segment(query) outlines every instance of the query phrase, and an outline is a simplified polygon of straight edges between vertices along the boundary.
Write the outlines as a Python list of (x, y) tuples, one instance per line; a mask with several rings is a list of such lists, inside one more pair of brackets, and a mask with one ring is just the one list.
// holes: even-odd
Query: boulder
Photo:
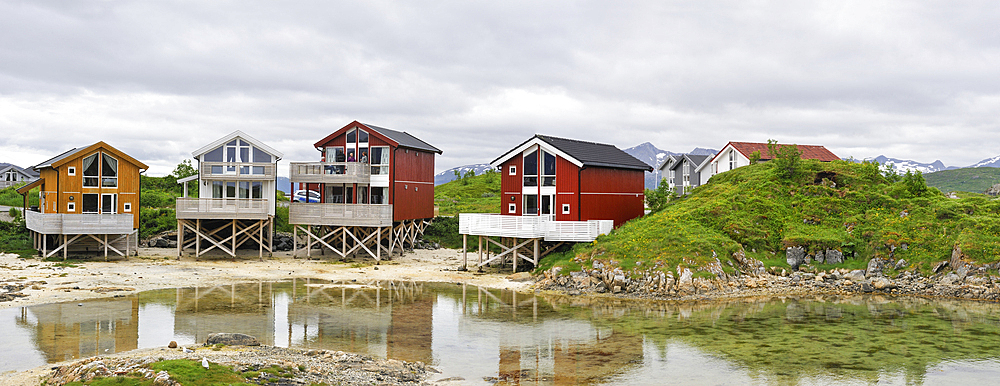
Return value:
[(511, 281), (518, 282), (524, 282), (532, 280), (532, 275), (528, 272), (518, 272), (507, 276), (507, 279)]
[(693, 273), (688, 268), (684, 268), (683, 272), (682, 272), (677, 284), (679, 290), (689, 291), (693, 289)]
[(860, 270), (854, 270), (843, 275), (844, 279), (857, 283), (864, 281), (865, 277), (864, 271)]
[(786, 262), (791, 266), (792, 270), (797, 270), (799, 266), (805, 263), (806, 258), (804, 248), (800, 246), (793, 247), (788, 247), (786, 250)]
[(249, 335), (238, 333), (214, 333), (207, 336), (206, 345), (213, 345), (217, 344), (230, 345), (259, 346), (260, 344), (257, 338)]
[(825, 262), (825, 256), (824, 252), (821, 250), (816, 252), (813, 259), (816, 263), (820, 263), (821, 264)]
[(1000, 184), (994, 184), (984, 192), (984, 194), (992, 196), (997, 196), (1000, 192)]
[(953, 272), (951, 272), (940, 279), (940, 284), (953, 285), (960, 284), (962, 279), (961, 277)]
[(873, 279), (871, 285), (877, 290), (885, 290), (893, 288), (896, 288), (896, 284), (889, 279), (885, 277), (878, 277)]
[(825, 259), (827, 264), (841, 264), (844, 260), (842, 252), (838, 250), (827, 250), (825, 253)]
[(884, 275), (883, 271), (884, 271), (886, 265), (884, 260), (876, 258), (872, 258), (869, 262), (867, 267), (865, 271), (865, 277), (871, 277), (882, 276)]

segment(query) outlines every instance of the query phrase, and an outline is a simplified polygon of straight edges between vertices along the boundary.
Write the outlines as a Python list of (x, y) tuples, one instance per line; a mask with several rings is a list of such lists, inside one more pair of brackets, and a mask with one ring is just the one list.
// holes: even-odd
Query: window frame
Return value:
[(517, 212), (517, 204), (513, 203), (509, 203), (508, 206), (508, 214), (516, 214)]
[(566, 215), (570, 214), (571, 207), (570, 204), (568, 204), (564, 203), (563, 205), (562, 203), (562, 214)]

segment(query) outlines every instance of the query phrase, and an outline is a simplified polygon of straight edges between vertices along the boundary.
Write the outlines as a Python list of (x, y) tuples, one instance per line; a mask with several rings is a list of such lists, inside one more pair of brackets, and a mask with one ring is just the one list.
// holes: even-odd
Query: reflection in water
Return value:
[(291, 281), (149, 291), (130, 297), (0, 310), (0, 329), (0, 371), (23, 369), (64, 360), (164, 345), (173, 339), (182, 344), (202, 343), (211, 332), (250, 333), (267, 345), (349, 351), (430, 364), (442, 370), (445, 377), (462, 376), (467, 383), (526, 384), (843, 384), (856, 383), (927, 384), (987, 381), (1000, 375), (1000, 366), (993, 348), (1000, 344), (1000, 306), (994, 304), (902, 298), (850, 298), (784, 299), (692, 304), (532, 295), (463, 285), (384, 281), (362, 283), (297, 279)]

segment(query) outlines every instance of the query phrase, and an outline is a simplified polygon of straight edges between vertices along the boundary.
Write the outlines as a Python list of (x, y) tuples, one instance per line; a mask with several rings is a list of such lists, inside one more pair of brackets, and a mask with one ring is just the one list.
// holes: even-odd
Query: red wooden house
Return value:
[[(538, 243), (542, 241), (563, 242), (593, 241), (597, 236), (644, 213), (644, 172), (653, 168), (612, 145), (541, 135), (536, 135), (490, 163), (501, 172), (502, 211), (499, 215), (460, 214), (460, 234), (480, 236), (480, 246), (483, 236), (508, 237), (514, 239), (513, 247), (504, 246), (504, 251), (492, 260), (510, 253), (537, 265), (539, 256)], [(535, 243), (533, 258), (518, 254), (517, 249), (531, 242)], [(518, 244), (517, 239), (527, 239)]]
[(296, 225), (295, 232), (305, 231), (310, 240), (306, 255), (311, 255), (311, 245), (317, 243), (341, 255), (363, 250), (379, 261), (383, 250), (390, 253), (407, 239), (412, 243), (423, 230), (425, 220), (434, 217), (434, 157), (440, 150), (407, 133), (354, 121), (315, 143), (314, 147), (321, 152), (321, 162), (293, 162), (290, 166), (290, 178), (296, 201), (290, 205), (289, 223)]

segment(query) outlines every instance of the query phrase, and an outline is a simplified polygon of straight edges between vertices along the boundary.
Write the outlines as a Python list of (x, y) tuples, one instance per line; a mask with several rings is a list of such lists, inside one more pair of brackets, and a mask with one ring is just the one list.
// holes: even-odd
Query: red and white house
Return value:
[[(483, 237), (508, 237), (527, 240), (504, 251), (538, 265), (538, 243), (542, 241), (563, 242), (588, 242), (633, 218), (642, 216), (644, 212), (644, 173), (653, 168), (612, 145), (541, 135), (536, 135), (496, 159), (490, 164), (501, 172), (502, 214), (460, 214), (460, 231), (464, 236), (473, 235)], [(517, 253), (517, 248), (531, 242), (535, 244), (532, 258)]]
[[(701, 165), (696, 171), (700, 173), (702, 185), (706, 184), (712, 175), (735, 169), (739, 167), (750, 165), (752, 155), (757, 151), (761, 161), (767, 161), (773, 158), (768, 152), (768, 143), (742, 142), (729, 142), (707, 163)], [(841, 159), (823, 146), (817, 145), (797, 145), (777, 144), (778, 148), (795, 145), (801, 154), (801, 159), (810, 159), (828, 162)]]
[(303, 191), (290, 206), (289, 223), (295, 225), (294, 232), (303, 231), (310, 237), (306, 255), (311, 255), (311, 245), (318, 244), (341, 256), (363, 250), (380, 261), (383, 251), (391, 254), (395, 246), (402, 248), (404, 242), (412, 243), (423, 230), (427, 219), (434, 217), (434, 157), (440, 150), (407, 133), (354, 121), (315, 143), (314, 147), (321, 152), (320, 162), (291, 162), (290, 167), (290, 179), (294, 192)]

